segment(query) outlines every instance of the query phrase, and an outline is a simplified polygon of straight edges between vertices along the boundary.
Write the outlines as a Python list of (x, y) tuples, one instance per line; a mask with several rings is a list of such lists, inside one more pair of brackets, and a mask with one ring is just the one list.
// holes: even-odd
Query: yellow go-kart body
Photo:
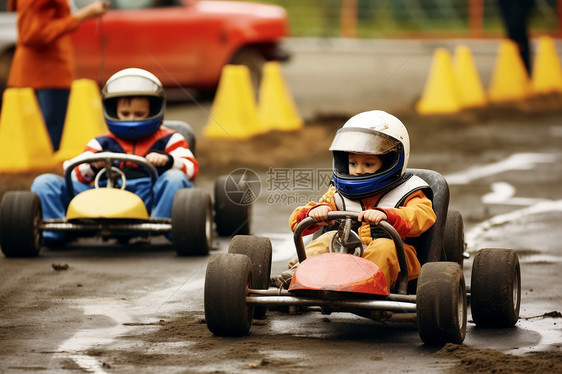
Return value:
[(68, 221), (78, 219), (131, 219), (146, 220), (149, 218), (147, 210), (141, 198), (135, 194), (126, 190), (111, 188), (95, 188), (83, 192), (75, 196), (71, 201), (67, 210), (66, 218)]

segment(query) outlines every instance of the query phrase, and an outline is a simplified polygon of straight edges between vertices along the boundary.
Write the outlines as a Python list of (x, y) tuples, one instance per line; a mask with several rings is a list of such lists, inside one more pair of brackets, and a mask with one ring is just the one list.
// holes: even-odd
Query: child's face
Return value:
[(124, 120), (139, 120), (144, 119), (149, 116), (150, 108), (150, 103), (148, 97), (123, 97), (118, 100), (117, 105), (117, 115), (119, 119)]
[(382, 162), (380, 157), (376, 155), (364, 154), (353, 153), (349, 153), (349, 174), (356, 176), (374, 173), (379, 170), (382, 166)]

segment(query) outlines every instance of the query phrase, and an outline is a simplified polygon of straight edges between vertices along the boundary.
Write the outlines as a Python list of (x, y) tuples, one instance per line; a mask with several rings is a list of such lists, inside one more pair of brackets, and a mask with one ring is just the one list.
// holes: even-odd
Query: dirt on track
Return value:
[[(273, 347), (286, 348), (305, 345), (311, 349), (326, 352), (326, 347), (330, 347), (337, 358), (339, 344), (357, 346), (357, 351), (361, 350), (362, 339), (343, 341), (286, 335), (269, 336), (263, 323), (256, 321), (253, 334), (243, 339), (227, 339), (212, 337), (205, 324), (203, 313), (190, 311), (172, 319), (160, 320), (153, 332), (140, 332), (140, 336), (123, 336), (122, 340), (143, 341), (148, 347), (154, 344), (174, 344), (194, 340), (194, 345), (173, 354), (151, 353), (149, 349), (127, 350), (91, 350), (88, 355), (103, 357), (104, 367), (109, 371), (123, 364), (146, 369), (186, 364), (204, 366), (209, 360), (209, 351), (222, 360), (236, 362), (240, 366), (232, 370), (262, 369), (280, 373), (304, 373), (331, 367), (329, 362), (319, 362), (317, 358), (291, 359), (271, 358), (260, 352), (259, 347), (266, 345)], [(546, 116), (561, 115), (562, 101), (559, 96), (544, 98), (530, 110), (530, 104), (498, 106), (460, 113), (453, 116), (421, 117), (411, 113), (395, 113), (408, 126), (412, 143), (412, 154), (422, 156), (416, 160), (416, 167), (430, 168), (435, 158), (451, 153), (451, 170), (461, 168), (468, 158), (482, 157), (492, 161), (496, 157), (493, 148), (517, 152), (526, 150), (530, 144), (539, 145), (547, 149), (559, 147), (554, 139), (548, 139), (547, 135), (539, 133), (532, 125)], [(201, 139), (198, 143), (198, 155), (203, 173), (207, 176), (216, 175), (240, 167), (266, 170), (270, 167), (289, 167), (302, 165), (303, 161), (310, 165), (329, 165), (331, 156), (327, 149), (335, 132), (347, 118), (317, 118), (299, 131), (286, 133), (280, 132), (264, 134), (243, 142), (221, 141)], [(515, 356), (488, 349), (479, 349), (463, 345), (447, 345), (440, 350), (432, 353), (436, 361), (451, 360), (456, 363), (452, 370), (456, 373), (562, 373), (562, 355), (559, 351), (530, 353), (523, 356)], [(42, 332), (34, 327), (42, 325), (40, 320), (25, 320), (24, 310), (7, 310), (0, 306), (2, 316), (17, 316), (18, 324), (0, 324), (0, 341), (16, 341), (20, 335), (41, 337)], [(40, 172), (16, 174), (0, 174), (0, 195), (9, 190), (28, 189), (32, 181)], [(69, 283), (68, 290), (58, 289), (55, 294), (60, 298), (67, 298), (82, 290), (80, 285)], [(57, 317), (62, 325), (84, 317), (77, 312)], [(52, 302), (46, 296), (33, 307), (49, 310)], [(498, 123), (508, 120), (514, 123), (509, 134), (498, 127)], [(370, 361), (381, 361), (382, 357), (373, 352)], [(493, 150), (483, 155), (479, 152), (484, 148)], [(17, 294), (4, 296), (17, 298)], [(60, 174), (59, 169), (51, 171)], [(450, 170), (438, 170), (443, 173)]]

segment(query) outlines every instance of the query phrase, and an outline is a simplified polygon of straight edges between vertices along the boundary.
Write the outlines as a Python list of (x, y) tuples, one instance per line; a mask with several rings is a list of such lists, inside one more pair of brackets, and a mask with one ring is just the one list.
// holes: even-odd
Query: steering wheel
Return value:
[(86, 163), (91, 163), (97, 161), (105, 161), (105, 165), (103, 169), (98, 172), (95, 178), (94, 183), (95, 188), (99, 188), (99, 182), (102, 175), (107, 173), (107, 183), (106, 187), (111, 188), (116, 187), (119, 179), (121, 183), (120, 189), (125, 189), (126, 185), (126, 177), (124, 172), (119, 168), (112, 166), (114, 161), (130, 162), (142, 166), (149, 177), (153, 186), (158, 177), (158, 173), (155, 167), (147, 161), (144, 157), (120, 153), (104, 152), (99, 153), (83, 155), (76, 157), (70, 162), (65, 171), (65, 180), (68, 197), (71, 199), (75, 196), (71, 175), (76, 166)]
[(357, 256), (362, 257), (364, 249), (363, 245), (359, 236), (356, 232), (352, 230), (352, 221), (350, 217), (346, 217), (340, 223), (337, 230), (330, 243), (329, 250), (330, 252), (345, 253), (352, 254)]
[(94, 188), (100, 188), (99, 181), (102, 175), (108, 173), (106, 188), (112, 188), (118, 186), (117, 179), (115, 177), (116, 173), (121, 181), (120, 189), (124, 190), (126, 186), (126, 178), (125, 174), (122, 170), (118, 168), (113, 166), (109, 167), (109, 169), (107, 165), (97, 173), (94, 182)]
[[(398, 261), (400, 268), (398, 283), (398, 293), (403, 294), (407, 294), (408, 278), (408, 269), (404, 249), (404, 245), (402, 239), (394, 227), (384, 220), (379, 222), (378, 226), (388, 233), (394, 242)], [(338, 228), (338, 232), (342, 231), (339, 237), (336, 241), (340, 241), (342, 246), (347, 249), (356, 247), (357, 243), (352, 233), (351, 226), (352, 221), (357, 221), (359, 214), (358, 212), (344, 211), (332, 211), (328, 213), (328, 220), (343, 220), (344, 228)], [(309, 227), (317, 223), (312, 217), (307, 217), (300, 222), (294, 230), (293, 238), (298, 258), (301, 263), (307, 259), (304, 244), (302, 236), (303, 232)], [(334, 247), (337, 248), (337, 243)]]

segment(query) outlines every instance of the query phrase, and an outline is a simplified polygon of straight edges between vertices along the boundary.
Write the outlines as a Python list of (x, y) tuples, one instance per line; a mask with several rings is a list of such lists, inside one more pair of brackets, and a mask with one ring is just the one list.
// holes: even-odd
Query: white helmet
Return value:
[[(119, 137), (127, 139), (134, 139), (146, 137), (157, 131), (162, 124), (165, 110), (165, 94), (163, 86), (157, 77), (151, 73), (145, 70), (137, 68), (127, 68), (116, 73), (109, 78), (102, 90), (102, 104), (104, 117), (110, 131)], [(140, 120), (122, 120), (117, 117), (117, 102), (120, 97), (143, 96), (150, 98), (150, 112), (147, 118)]]
[[(374, 110), (355, 115), (347, 121), (341, 129), (337, 131), (329, 150), (333, 152), (333, 160), (334, 184), (340, 193), (349, 198), (364, 198), (383, 191), (401, 182), (408, 164), (410, 148), (408, 132), (402, 122), (391, 114), (378, 110)], [(382, 166), (376, 173), (354, 176), (349, 174), (348, 153), (372, 154), (381, 156)]]

